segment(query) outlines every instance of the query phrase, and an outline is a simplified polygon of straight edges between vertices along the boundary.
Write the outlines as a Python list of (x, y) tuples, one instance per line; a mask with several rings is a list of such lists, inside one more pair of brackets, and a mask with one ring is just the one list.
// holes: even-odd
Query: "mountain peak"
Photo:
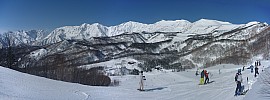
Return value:
[(232, 23), (226, 22), (215, 20), (205, 19), (201, 19), (192, 23), (201, 25), (205, 26), (210, 25), (223, 25), (230, 24)]
[(191, 23), (189, 21), (185, 20), (181, 19), (183, 20), (161, 20), (155, 23)]
[(91, 24), (85, 23), (84, 23), (79, 26), (84, 27), (85, 27)]
[(86, 25), (89, 23), (84, 23), (82, 24), (81, 25), (81, 26)]
[(133, 21), (127, 21), (129, 22), (125, 22), (119, 25), (126, 25), (139, 24), (144, 24), (142, 23), (141, 23)]
[[(101, 25), (102, 24), (96, 23), (91, 24), (95, 26)], [(89, 25), (88, 23), (87, 25)]]

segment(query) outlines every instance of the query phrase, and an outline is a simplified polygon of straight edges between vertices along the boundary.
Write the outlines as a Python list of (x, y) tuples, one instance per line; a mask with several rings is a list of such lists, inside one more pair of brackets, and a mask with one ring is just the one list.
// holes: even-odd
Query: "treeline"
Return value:
[(149, 55), (148, 56), (142, 55), (138, 56), (134, 56), (134, 58), (142, 61), (143, 63), (138, 64), (138, 68), (139, 67), (144, 71), (152, 71), (152, 69), (153, 69), (157, 66), (162, 66), (162, 68), (167, 69), (171, 69), (177, 71), (184, 71), (185, 69), (189, 69), (193, 67), (188, 66), (186, 65), (190, 65), (184, 60), (181, 60), (182, 63), (178, 62), (179, 63), (174, 63), (179, 60), (179, 56), (175, 55), (170, 54), (172, 55), (170, 55), (151, 55), (153, 56)]
[(107, 76), (105, 75), (103, 67), (96, 67), (88, 69), (78, 68), (77, 69), (76, 65), (82, 65), (83, 62), (79, 62), (81, 61), (79, 60), (76, 62), (68, 60), (70, 59), (70, 55), (60, 54), (56, 54), (54, 55), (48, 56), (37, 61), (29, 61), (33, 64), (28, 65), (28, 67), (22, 68), (21, 71), (35, 75), (44, 77), (52, 79), (64, 81), (69, 82), (78, 83), (86, 85), (97, 86), (109, 86), (111, 82), (111, 79)]
[(84, 69), (73, 67), (63, 67), (65, 66), (58, 67), (52, 66), (49, 66), (41, 68), (39, 67), (28, 67), (20, 70), (23, 72), (24, 72), (35, 75), (52, 79), (57, 80), (65, 81), (67, 82), (78, 83), (86, 85), (97, 86), (109, 86), (111, 82), (111, 80), (108, 76), (104, 75), (103, 68), (104, 67), (97, 67), (89, 69)]

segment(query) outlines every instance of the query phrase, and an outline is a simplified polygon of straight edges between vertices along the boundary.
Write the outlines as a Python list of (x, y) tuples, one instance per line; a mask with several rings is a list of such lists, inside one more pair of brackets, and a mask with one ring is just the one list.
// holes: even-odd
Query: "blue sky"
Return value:
[(208, 19), (212, 19), (231, 22), (236, 24), (245, 23), (252, 21), (257, 21), (270, 23), (270, 0), (202, 0), (0, 0), (0, 31), (25, 29), (23, 30), (36, 29), (42, 29), (51, 30), (58, 27), (69, 25), (79, 25), (83, 23), (87, 23), (91, 24), (96, 22), (107, 26), (116, 25), (128, 21), (135, 21), (145, 23), (153, 23), (162, 20), (169, 20), (184, 19), (193, 22), (202, 18)]

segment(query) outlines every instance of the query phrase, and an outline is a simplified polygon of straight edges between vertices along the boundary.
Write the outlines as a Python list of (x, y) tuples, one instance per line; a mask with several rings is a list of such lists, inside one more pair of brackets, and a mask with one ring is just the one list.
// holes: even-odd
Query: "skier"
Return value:
[(208, 78), (209, 74), (206, 69), (204, 72), (205, 77), (205, 81), (204, 84), (210, 83), (209, 82), (209, 76)]
[(235, 96), (240, 95), (241, 93), (242, 88), (241, 90), (242, 85), (241, 87), (242, 79), (241, 69), (238, 69), (238, 71), (235, 76), (235, 81), (237, 85), (235, 92)]
[(195, 74), (196, 76), (199, 75), (198, 68)]
[(254, 66), (252, 65), (250, 66), (251, 72), (252, 74), (253, 72), (253, 70)]
[(255, 64), (255, 68), (257, 66), (260, 66), (260, 64), (258, 60), (256, 60)]
[(258, 66), (256, 66), (255, 69), (255, 77), (257, 77), (257, 73), (259, 75), (258, 69), (259, 70)]
[(249, 91), (249, 80), (248, 82), (249, 78), (247, 76), (247, 81), (248, 89)]
[(142, 81), (146, 80), (144, 74), (143, 76), (143, 71), (140, 72), (141, 74), (140, 78), (141, 77), (139, 84), (140, 84), (140, 88), (137, 90), (141, 91), (144, 91), (144, 82)]
[(203, 85), (204, 79), (204, 70), (202, 70), (201, 74), (200, 85)]

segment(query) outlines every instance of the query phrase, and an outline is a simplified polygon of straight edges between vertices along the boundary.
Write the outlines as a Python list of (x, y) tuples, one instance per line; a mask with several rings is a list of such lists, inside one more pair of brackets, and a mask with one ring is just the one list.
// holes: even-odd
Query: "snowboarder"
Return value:
[(235, 81), (237, 85), (235, 92), (235, 96), (242, 94), (241, 93), (242, 88), (241, 90), (242, 87), (241, 85), (242, 81), (242, 78), (241, 69), (238, 69), (238, 71), (235, 76)]
[(245, 66), (243, 66), (242, 71), (244, 71)]
[(200, 81), (200, 85), (203, 85), (204, 83), (204, 70), (202, 70), (201, 75)]
[(209, 74), (206, 69), (205, 71), (204, 69), (205, 80), (204, 84), (210, 83), (209, 82)]

